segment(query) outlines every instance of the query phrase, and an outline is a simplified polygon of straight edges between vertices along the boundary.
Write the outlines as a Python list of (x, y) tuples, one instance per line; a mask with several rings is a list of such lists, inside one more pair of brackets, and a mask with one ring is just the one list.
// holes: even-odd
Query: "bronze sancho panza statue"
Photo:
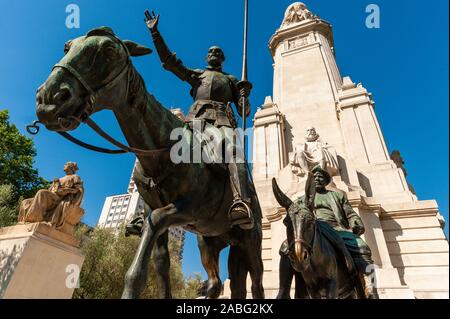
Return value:
[(23, 200), (20, 206), (19, 215), (18, 219), (19, 223), (27, 223), (44, 222), (59, 230), (61, 230), (70, 234), (73, 230), (71, 226), (77, 224), (84, 212), (80, 207), (84, 192), (83, 182), (76, 172), (78, 168), (77, 164), (73, 162), (69, 162), (65, 164), (64, 169), (66, 176), (54, 180), (49, 189), (43, 189), (38, 191), (35, 197)]
[[(274, 194), (278, 201), (287, 211), (287, 216), (284, 222), (287, 227), (287, 239), (280, 248), (280, 289), (278, 298), (288, 298), (292, 277), (296, 275), (296, 296), (303, 299), (307, 294), (312, 298), (348, 298), (356, 296), (360, 298), (379, 298), (373, 283), (373, 273), (374, 269), (371, 251), (366, 242), (360, 237), (365, 231), (363, 223), (358, 214), (354, 211), (343, 192), (332, 191), (325, 188), (331, 181), (331, 176), (318, 164), (308, 175), (305, 194), (293, 202), (281, 192), (274, 179), (273, 186)], [(299, 283), (307, 287), (299, 290)]]
[[(191, 69), (186, 67), (181, 60), (177, 58), (176, 54), (170, 51), (158, 30), (159, 15), (146, 11), (146, 24), (151, 32), (152, 38), (163, 67), (177, 76), (181, 80), (189, 83), (191, 87), (190, 93), (194, 100), (187, 117), (187, 122), (191, 124), (195, 120), (203, 121), (220, 129), (224, 138), (228, 142), (225, 151), (232, 155), (235, 150), (237, 154), (245, 154), (239, 149), (243, 146), (236, 142), (234, 129), (238, 127), (231, 106), (234, 103), (240, 116), (244, 115), (242, 111), (244, 108), (246, 118), (250, 113), (250, 106), (247, 99), (250, 93), (251, 87), (247, 81), (240, 82), (237, 78), (223, 71), (223, 65), (225, 58), (223, 50), (217, 46), (210, 47), (206, 58), (207, 64), (206, 69)], [(229, 211), (232, 226), (237, 225), (244, 229), (252, 229), (251, 202), (248, 173), (244, 157), (239, 160), (227, 162), (234, 199)]]

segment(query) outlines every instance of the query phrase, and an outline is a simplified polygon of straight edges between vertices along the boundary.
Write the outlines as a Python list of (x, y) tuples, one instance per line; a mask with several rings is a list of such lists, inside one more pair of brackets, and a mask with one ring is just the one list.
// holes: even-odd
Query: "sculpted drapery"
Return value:
[(48, 190), (43, 189), (38, 191), (35, 197), (23, 200), (20, 206), (19, 216), (18, 221), (23, 223), (44, 222), (48, 222), (57, 229), (63, 226), (67, 214), (71, 206), (80, 206), (84, 192), (83, 183), (80, 177), (74, 173), (78, 170), (76, 163), (69, 162), (63, 167), (67, 175), (61, 178), (55, 179)]
[(338, 173), (339, 168), (336, 156), (332, 153), (328, 144), (320, 140), (319, 136), (314, 127), (311, 127), (306, 130), (305, 142), (294, 147), (294, 152), (291, 156), (290, 161), (292, 168), (292, 172), (297, 176), (302, 177), (313, 168), (318, 165), (332, 176)]

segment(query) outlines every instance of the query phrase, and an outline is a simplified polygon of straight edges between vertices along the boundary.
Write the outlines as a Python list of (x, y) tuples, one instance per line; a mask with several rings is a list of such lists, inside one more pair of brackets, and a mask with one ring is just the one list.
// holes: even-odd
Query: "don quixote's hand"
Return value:
[(250, 89), (246, 88), (242, 88), (240, 91), (240, 95), (245, 98), (248, 98), (250, 94)]
[(237, 87), (242, 98), (248, 98), (250, 95), (252, 88), (252, 84), (249, 82), (244, 80), (237, 82)]
[(153, 10), (151, 14), (147, 9), (145, 12), (145, 16), (144, 20), (149, 30), (153, 32), (157, 30), (157, 28), (159, 20), (160, 14), (156, 15), (154, 11)]
[(354, 221), (351, 226), (352, 232), (357, 235), (362, 235), (365, 231), (365, 230), (364, 226), (359, 223), (360, 222)]

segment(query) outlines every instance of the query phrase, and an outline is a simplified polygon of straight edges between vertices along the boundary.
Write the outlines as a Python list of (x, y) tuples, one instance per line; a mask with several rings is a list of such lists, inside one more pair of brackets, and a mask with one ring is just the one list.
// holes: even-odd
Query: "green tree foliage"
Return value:
[(0, 228), (14, 225), (17, 221), (18, 211), (18, 202), (14, 198), (13, 185), (0, 185)]
[(40, 188), (49, 188), (49, 182), (39, 176), (37, 170), (33, 168), (34, 157), (36, 156), (36, 150), (33, 143), (33, 140), (20, 133), (16, 126), (9, 123), (9, 114), (7, 110), (0, 110), (0, 185), (8, 184), (13, 186), (13, 197), (15, 201), (21, 196), (24, 198), (32, 197)]
[[(123, 228), (116, 234), (113, 230), (99, 228), (95, 228), (90, 234), (86, 235), (86, 229), (81, 228), (77, 232), (78, 238), (83, 238), (81, 247), (85, 260), (81, 270), (80, 279), (80, 287), (75, 290), (73, 298), (88, 299), (116, 299), (120, 298), (123, 290), (125, 275), (133, 259), (139, 243), (139, 238), (135, 236), (125, 237)], [(198, 291), (201, 284), (201, 279), (198, 275), (194, 278), (185, 279), (182, 273), (181, 266), (181, 243), (171, 239), (169, 243), (171, 259), (170, 279), (174, 298), (194, 298), (198, 297)], [(155, 282), (155, 267), (152, 259), (149, 266), (147, 286), (140, 298), (152, 299), (157, 297), (158, 288)]]

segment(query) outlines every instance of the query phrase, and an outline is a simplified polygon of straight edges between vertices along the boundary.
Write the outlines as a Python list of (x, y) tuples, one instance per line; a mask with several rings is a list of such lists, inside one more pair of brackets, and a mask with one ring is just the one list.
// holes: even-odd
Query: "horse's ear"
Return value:
[(287, 210), (291, 205), (292, 204), (292, 200), (282, 192), (280, 188), (279, 188), (275, 178), (273, 178), (272, 181), (272, 186), (274, 195), (279, 204)]
[(315, 187), (315, 183), (313, 174), (310, 172), (308, 172), (307, 181), (306, 179), (305, 188), (305, 204), (312, 212), (314, 209), (314, 201), (316, 192)]
[(146, 55), (152, 53), (152, 51), (151, 49), (141, 45), (129, 40), (122, 41), (128, 49), (129, 52), (131, 56), (136, 57)]

